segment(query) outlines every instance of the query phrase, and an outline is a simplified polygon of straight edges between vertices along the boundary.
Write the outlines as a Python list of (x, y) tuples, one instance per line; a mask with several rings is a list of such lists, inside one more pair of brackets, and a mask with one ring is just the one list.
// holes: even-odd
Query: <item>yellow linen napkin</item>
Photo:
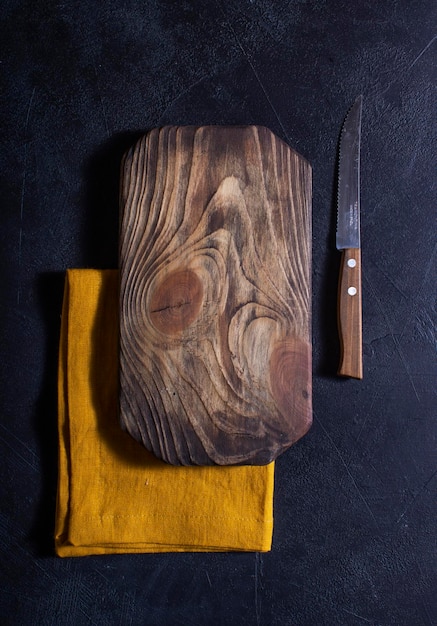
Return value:
[(159, 460), (120, 429), (117, 416), (118, 394), (118, 271), (68, 270), (66, 277), (61, 334), (59, 368), (59, 470), (55, 541), (56, 552), (60, 557), (116, 553), (202, 551), (267, 551), (271, 549), (274, 465), (230, 467), (173, 467)]

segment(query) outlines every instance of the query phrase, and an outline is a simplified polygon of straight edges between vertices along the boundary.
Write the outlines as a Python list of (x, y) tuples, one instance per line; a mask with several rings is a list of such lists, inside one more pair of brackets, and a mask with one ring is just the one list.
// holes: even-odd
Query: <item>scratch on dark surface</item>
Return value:
[(157, 124), (159, 126), (164, 116), (170, 107), (182, 97), (186, 94), (192, 89), (203, 81), (208, 77), (208, 74), (205, 74), (194, 82), (188, 85), (185, 89), (181, 90), (178, 94), (167, 103), (164, 110), (161, 114)]
[(346, 613), (355, 617), (359, 619), (368, 623), (374, 623), (373, 620), (368, 619), (364, 617), (353, 612), (343, 608), (342, 610)]
[[(396, 84), (405, 73), (405, 72), (409, 72), (425, 53), (429, 48), (433, 44), (437, 37), (437, 35), (435, 35), (421, 51), (416, 57), (413, 61), (406, 69), (403, 67), (398, 69), (395, 73), (396, 77), (392, 80), (390, 80), (384, 89), (380, 92), (382, 96), (395, 84)], [(390, 73), (393, 75), (393, 72)]]
[(212, 588), (212, 584), (210, 578), (210, 577), (207, 570), (205, 570), (205, 574), (209, 584), (210, 588)]
[(378, 265), (374, 263), (373, 264), (371, 260), (368, 260), (367, 263), (371, 263), (376, 269), (377, 271), (381, 273), (384, 277), (393, 287), (406, 301), (409, 301), (409, 298), (395, 282), (391, 276), (386, 272)]
[(420, 404), (420, 399), (412, 376), (407, 362), (401, 348), (399, 341), (396, 337), (390, 322), (380, 301), (375, 292), (371, 283), (364, 273), (364, 279), (366, 282), (372, 295), (374, 298), (382, 314), (390, 334), (392, 340), (401, 362), (404, 368), (412, 387), (417, 400)]
[(396, 524), (399, 524), (407, 513), (415, 504), (420, 496), (427, 488), (437, 474), (437, 470), (435, 470), (432, 475), (428, 478), (418, 492), (414, 495), (401, 514), (397, 520)]
[(81, 602), (80, 583), (81, 575), (78, 569), (73, 566), (72, 571), (67, 578), (63, 579), (63, 584), (61, 585), (60, 596), (60, 603), (63, 608), (65, 615), (74, 615), (77, 611), (81, 609), (80, 600)]
[[(0, 440), (4, 442), (7, 447), (19, 458), (35, 472), (36, 472), (38, 468), (36, 466), (32, 461), (28, 459), (17, 451), (15, 447), (10, 444), (4, 437), (0, 437)], [(25, 444), (22, 444), (25, 448), (29, 450)], [(22, 443), (20, 439), (15, 438), (21, 443)]]
[(292, 143), (278, 114), (268, 93), (256, 69), (251, 60), (249, 55), (246, 51), (241, 42), (235, 30), (230, 22), (227, 18), (226, 14), (221, 5), (221, 3), (216, 0), (216, 3), (218, 7), (226, 21), (227, 25), (233, 36), (238, 46), (242, 52), (252, 71), (263, 93), (280, 126), (285, 137), (290, 145)]
[[(431, 626), (435, 626), (434, 622), (431, 617), (426, 602), (423, 600), (421, 600), (421, 604), (425, 613), (428, 623)], [(426, 584), (426, 577), (425, 577), (421, 567), (417, 558), (414, 558), (416, 565), (420, 575), (420, 577), (422, 580), (422, 584)]]
[(78, 609), (78, 611), (86, 618), (87, 622), (88, 623), (92, 625), (99, 626), (99, 623), (93, 620), (90, 616), (88, 612), (86, 612), (79, 604)]
[(93, 571), (100, 576), (107, 582), (110, 584), (112, 584), (112, 581), (101, 572), (100, 569), (94, 568)]
[(27, 544), (27, 536), (25, 528), (16, 523), (11, 530), (9, 539), (13, 539), (14, 545), (14, 558), (18, 562), (30, 564), (31, 568), (35, 568), (39, 571), (36, 574), (40, 579), (43, 575), (52, 585), (57, 583), (56, 574), (52, 574), (53, 570), (47, 571), (46, 567), (50, 567), (46, 561), (42, 559), (34, 558), (30, 548)]
[[(47, 571), (46, 567), (43, 566), (38, 559), (33, 559), (32, 563), (39, 571), (42, 575), (46, 577), (49, 581), (53, 583), (56, 582), (56, 577)], [(26, 549), (23, 548), (24, 554), (25, 552), (26, 558), (30, 561), (31, 559), (31, 555), (30, 550)]]
[(18, 280), (17, 301), (17, 305), (20, 305), (21, 290), (20, 277), (20, 273), (22, 253), (23, 222), (25, 193), (26, 187), (27, 165), (27, 157), (28, 149), (27, 134), (30, 115), (35, 93), (37, 87), (34, 87), (28, 105), (26, 118), (24, 132), (24, 164), (22, 182), (21, 190), (20, 209), (19, 243), (18, 244)]
[(424, 310), (421, 317), (419, 313), (415, 316), (416, 325), (416, 329), (418, 334), (424, 342), (430, 343), (434, 347), (432, 348), (437, 348), (437, 338), (436, 333), (437, 329), (434, 321), (428, 311)]
[[(29, 452), (32, 457), (37, 461), (39, 461), (39, 458), (37, 454), (27, 445), (18, 437), (12, 432), (3, 424), (0, 423), (0, 427), (10, 436), (14, 439)], [(30, 466), (35, 469), (37, 468), (33, 465)]]
[(392, 329), (390, 327), (390, 333), (392, 337), (393, 342), (398, 353), (401, 361), (403, 365), (408, 377), (416, 397), (419, 404), (420, 400), (418, 392), (414, 383), (413, 377), (412, 377), (408, 363), (403, 353), (399, 342), (396, 338), (394, 334)]
[(133, 594), (124, 592), (123, 596), (121, 613), (120, 620), (120, 626), (130, 626), (133, 620), (135, 603), (135, 596), (136, 592), (134, 588)]
[[(434, 259), (437, 249), (437, 243), (436, 243), (431, 254), (427, 265), (425, 270), (424, 277), (417, 291), (413, 300), (414, 304), (417, 302), (422, 291), (427, 283), (431, 269), (434, 263)], [(399, 341), (401, 341), (404, 335), (405, 331), (407, 327), (414, 315), (414, 313), (407, 321), (400, 335)]]
[(349, 477), (354, 487), (376, 526), (378, 526), (378, 523), (373, 512), (358, 486), (355, 480), (342, 456), (338, 448), (326, 429), (318, 417), (314, 413), (314, 418), (322, 429), (325, 435), (333, 447), (337, 454)]
[(10, 591), (8, 590), (3, 588), (2, 590), (2, 594), (6, 594), (14, 597), (19, 602), (25, 601), (29, 603), (34, 604), (35, 602), (35, 598), (32, 598), (30, 595), (26, 595), (16, 590)]
[(421, 51), (411, 64), (408, 69), (411, 69), (423, 55), (429, 48), (434, 42), (437, 39), (437, 35), (435, 35)]
[(370, 406), (361, 425), (361, 427), (355, 441), (357, 444), (360, 438), (360, 437), (369, 417), (372, 413), (373, 405), (374, 407), (375, 402), (379, 395), (379, 391), (376, 391), (373, 396), (371, 402)]

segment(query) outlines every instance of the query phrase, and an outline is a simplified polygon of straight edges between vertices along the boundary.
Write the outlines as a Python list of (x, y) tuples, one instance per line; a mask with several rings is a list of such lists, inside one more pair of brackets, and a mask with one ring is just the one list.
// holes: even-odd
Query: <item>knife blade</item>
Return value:
[(338, 375), (363, 379), (362, 354), (362, 312), (361, 267), (360, 218), (360, 153), (362, 106), (363, 99), (361, 94), (356, 100), (346, 117), (342, 128), (340, 140), (338, 186), (336, 248), (342, 251), (338, 291), (338, 326), (341, 349), (341, 354)]

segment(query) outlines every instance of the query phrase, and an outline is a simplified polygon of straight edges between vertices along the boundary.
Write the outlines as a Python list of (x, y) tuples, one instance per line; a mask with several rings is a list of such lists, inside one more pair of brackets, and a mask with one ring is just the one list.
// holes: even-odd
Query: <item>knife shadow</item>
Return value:
[[(330, 378), (336, 377), (340, 358), (340, 346), (338, 330), (337, 304), (338, 281), (341, 259), (341, 255), (335, 246), (337, 215), (337, 185), (339, 169), (337, 158), (333, 174), (333, 180), (330, 204), (330, 219), (328, 229), (328, 247), (324, 256), (320, 260), (320, 296), (316, 302), (317, 306), (314, 311), (314, 323), (319, 349), (319, 355), (316, 373), (321, 376)], [(339, 143), (336, 150), (338, 155)]]

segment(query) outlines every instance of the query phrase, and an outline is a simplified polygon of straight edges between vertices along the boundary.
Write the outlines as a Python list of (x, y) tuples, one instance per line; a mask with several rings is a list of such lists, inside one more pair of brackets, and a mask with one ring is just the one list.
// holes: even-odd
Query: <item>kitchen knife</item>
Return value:
[(343, 126), (340, 140), (337, 219), (336, 246), (342, 253), (338, 293), (338, 324), (341, 349), (341, 357), (338, 374), (359, 379), (363, 378), (362, 357), (362, 311), (361, 278), (360, 221), (360, 150), (362, 103), (362, 96), (360, 95), (348, 113)]

